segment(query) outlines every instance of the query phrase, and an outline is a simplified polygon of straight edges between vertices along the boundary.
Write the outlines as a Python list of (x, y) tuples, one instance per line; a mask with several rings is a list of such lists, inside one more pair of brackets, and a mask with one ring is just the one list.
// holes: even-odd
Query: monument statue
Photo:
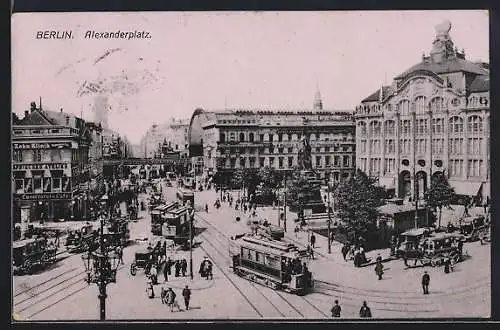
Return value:
[(298, 163), (301, 170), (312, 170), (312, 164), (311, 147), (308, 140), (306, 135), (303, 135), (301, 139), (301, 143), (302, 145), (298, 153)]

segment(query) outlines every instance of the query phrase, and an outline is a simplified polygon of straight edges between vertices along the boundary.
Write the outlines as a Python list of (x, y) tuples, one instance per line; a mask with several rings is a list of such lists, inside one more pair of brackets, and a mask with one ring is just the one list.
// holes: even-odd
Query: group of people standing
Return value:
[[(366, 301), (363, 301), (363, 303), (359, 311), (359, 317), (362, 318), (371, 318), (372, 316), (371, 310), (368, 306)], [(340, 305), (338, 300), (335, 300), (334, 304), (331, 310), (331, 314), (333, 318), (340, 318), (342, 309)]]

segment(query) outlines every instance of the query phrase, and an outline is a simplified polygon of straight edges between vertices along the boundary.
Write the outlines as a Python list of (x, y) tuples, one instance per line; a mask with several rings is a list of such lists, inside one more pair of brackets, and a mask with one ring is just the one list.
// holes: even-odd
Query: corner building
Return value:
[(490, 111), (489, 88), (489, 64), (480, 62), (472, 62), (466, 59), (464, 51), (460, 52), (455, 48), (450, 36), (451, 22), (445, 22), (435, 28), (437, 33), (429, 56), (423, 55), (421, 62), (413, 66), (395, 78), (390, 86), (383, 86), (371, 95), (365, 98), (356, 109), (355, 117), (356, 125), (356, 166), (373, 177), (377, 177), (380, 185), (393, 192), (396, 197), (407, 199), (417, 197), (422, 200), (425, 190), (429, 188), (432, 176), (441, 173), (445, 175), (458, 196), (470, 196), (478, 203), (484, 202), (490, 195)]
[(196, 109), (191, 119), (189, 136), (190, 142), (190, 157), (202, 158), (203, 175), (210, 177), (216, 173), (229, 174), (238, 169), (257, 169), (268, 166), (282, 173), (288, 172), (298, 165), (298, 152), (301, 147), (301, 138), (304, 133), (308, 134), (312, 150), (312, 164), (314, 169), (323, 176), (327, 173), (331, 173), (333, 179), (337, 181), (351, 176), (355, 168), (355, 154), (354, 121), (352, 112), (346, 112), (322, 111), (321, 102), (315, 101), (314, 109), (307, 111), (290, 111), (236, 110), (206, 111), (202, 109)]

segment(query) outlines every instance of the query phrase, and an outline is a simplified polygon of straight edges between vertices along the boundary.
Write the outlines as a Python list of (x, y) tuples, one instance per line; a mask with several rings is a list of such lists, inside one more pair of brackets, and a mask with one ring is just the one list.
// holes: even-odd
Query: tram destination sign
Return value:
[(39, 163), (35, 164), (13, 164), (12, 166), (13, 170), (44, 170), (46, 169), (51, 170), (60, 169), (64, 169), (68, 168), (68, 164), (66, 163)]
[(42, 193), (38, 194), (26, 194), (18, 195), (17, 197), (22, 200), (34, 201), (43, 200), (70, 200), (72, 197), (72, 193)]
[(15, 143), (13, 144), (13, 148), (14, 150), (25, 149), (42, 149), (63, 148), (71, 148), (71, 143), (69, 142), (59, 142), (57, 143)]

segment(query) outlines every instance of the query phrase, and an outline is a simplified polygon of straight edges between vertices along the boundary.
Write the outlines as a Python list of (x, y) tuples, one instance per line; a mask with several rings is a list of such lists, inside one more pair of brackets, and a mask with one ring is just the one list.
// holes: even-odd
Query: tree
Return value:
[(260, 168), (258, 172), (258, 176), (261, 184), (262, 184), (262, 194), (265, 195), (271, 195), (273, 194), (273, 190), (276, 186), (276, 171), (268, 166), (267, 166)]
[(370, 178), (363, 172), (358, 169), (353, 177), (340, 183), (334, 193), (336, 209), (340, 218), (345, 224), (347, 230), (353, 232), (355, 240), (359, 237), (367, 238), (376, 231), (376, 223), (378, 215), (377, 208), (384, 204), (383, 199), (383, 188), (379, 187), (375, 185), (376, 179)]
[(442, 210), (443, 206), (449, 206), (451, 203), (454, 196), (454, 190), (449, 184), (448, 180), (441, 172), (436, 173), (432, 176), (430, 188), (424, 193), (424, 197), (427, 206), (434, 210), (439, 209), (438, 227), (441, 227), (441, 220)]
[(232, 186), (237, 188), (241, 189), (241, 188), (243, 184), (243, 170), (241, 169), (236, 169), (232, 174), (231, 178), (231, 182)]
[(300, 170), (296, 169), (293, 172), (291, 179), (287, 181), (287, 203), (294, 208), (297, 208), (299, 212), (303, 211), (303, 208), (307, 201), (313, 197), (314, 191), (320, 188), (311, 184), (310, 180), (302, 175)]

